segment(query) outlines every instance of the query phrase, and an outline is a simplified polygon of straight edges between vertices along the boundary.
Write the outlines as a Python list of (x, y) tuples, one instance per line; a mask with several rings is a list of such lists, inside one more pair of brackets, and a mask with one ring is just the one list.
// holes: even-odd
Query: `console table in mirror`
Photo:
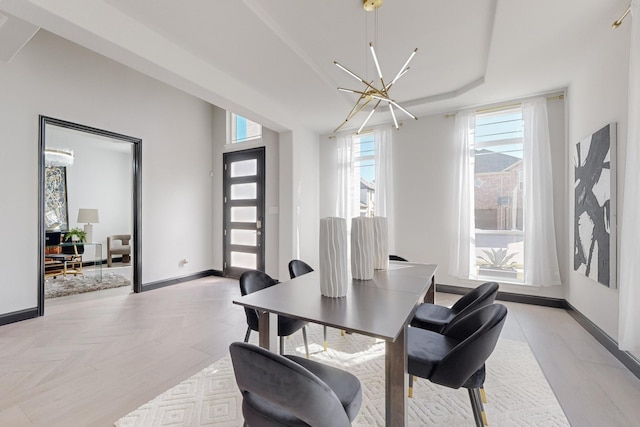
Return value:
[(50, 245), (46, 246), (45, 255), (45, 278), (62, 276), (62, 277), (82, 275), (87, 278), (92, 278), (98, 283), (102, 283), (102, 245), (99, 243), (76, 243), (66, 242), (55, 245)]

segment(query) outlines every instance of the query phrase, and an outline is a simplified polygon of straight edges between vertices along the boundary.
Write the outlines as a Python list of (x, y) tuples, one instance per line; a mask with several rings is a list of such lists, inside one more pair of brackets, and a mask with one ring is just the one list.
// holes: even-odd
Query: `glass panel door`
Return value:
[(264, 237), (263, 233), (264, 225), (264, 161), (265, 149), (261, 148), (246, 150), (224, 154), (224, 231), (224, 276), (237, 278), (245, 271), (254, 269), (264, 271)]

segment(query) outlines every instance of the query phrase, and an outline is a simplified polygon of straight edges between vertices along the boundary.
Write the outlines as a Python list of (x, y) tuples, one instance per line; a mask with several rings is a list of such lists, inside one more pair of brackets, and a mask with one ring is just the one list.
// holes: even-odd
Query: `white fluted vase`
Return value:
[(344, 297), (347, 293), (349, 282), (347, 248), (347, 230), (345, 218), (329, 217), (320, 220), (319, 241), (319, 262), (320, 284), (321, 294), (328, 297), (337, 298)]
[(359, 280), (373, 280), (374, 268), (373, 239), (373, 219), (365, 217), (352, 218), (351, 237), (351, 270), (353, 278)]
[(374, 241), (373, 245), (374, 255), (374, 269), (379, 270), (384, 270), (388, 269), (389, 265), (388, 233), (387, 217), (373, 217), (374, 237)]

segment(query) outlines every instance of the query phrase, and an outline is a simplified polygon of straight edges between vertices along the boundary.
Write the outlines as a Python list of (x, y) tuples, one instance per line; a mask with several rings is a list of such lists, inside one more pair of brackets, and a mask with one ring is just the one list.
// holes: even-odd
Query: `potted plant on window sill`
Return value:
[(64, 241), (68, 243), (72, 243), (71, 245), (67, 244), (63, 245), (62, 250), (63, 254), (75, 254), (77, 248), (77, 254), (84, 254), (84, 247), (83, 243), (86, 242), (86, 233), (82, 230), (78, 228), (73, 228), (65, 233)]
[(514, 267), (517, 263), (509, 261), (517, 254), (515, 253), (507, 254), (507, 248), (502, 248), (496, 249), (490, 248), (490, 250), (483, 250), (486, 257), (482, 256), (478, 256), (478, 275), (486, 277), (507, 278), (517, 278), (517, 272)]

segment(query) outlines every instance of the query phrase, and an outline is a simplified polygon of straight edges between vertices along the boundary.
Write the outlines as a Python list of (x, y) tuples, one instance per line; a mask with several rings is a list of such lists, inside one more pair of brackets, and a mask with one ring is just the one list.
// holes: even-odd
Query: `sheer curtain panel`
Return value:
[(558, 264), (553, 213), (553, 186), (550, 142), (546, 102), (546, 98), (537, 98), (522, 104), (524, 128), (523, 142), (524, 146), (524, 231), (525, 235), (524, 252), (524, 263), (525, 267), (524, 278), (525, 284), (540, 286), (552, 286), (561, 284)]
[(631, 4), (631, 40), (629, 72), (627, 148), (623, 205), (623, 212), (620, 237), (619, 312), (619, 336), (619, 349), (633, 352), (636, 356), (640, 356), (640, 245), (640, 219), (640, 175), (638, 168), (640, 161), (640, 0), (633, 0)]
[(388, 239), (388, 243), (389, 253), (395, 253), (395, 234), (393, 208), (394, 204), (393, 197), (393, 128), (389, 125), (380, 128), (376, 128), (374, 132), (375, 140), (375, 185), (376, 189), (375, 204), (375, 216), (387, 217)]
[(474, 268), (475, 262), (475, 242), (471, 240), (472, 230), (475, 230), (474, 205), (471, 195), (473, 188), (473, 171), (471, 166), (474, 161), (474, 145), (475, 113), (471, 111), (463, 111), (456, 114), (455, 123), (456, 163), (454, 169), (454, 204), (452, 212), (457, 221), (454, 225), (453, 243), (451, 248), (449, 273), (453, 276), (465, 279), (470, 278), (470, 274), (475, 272)]
[(358, 204), (359, 200), (357, 191), (354, 193), (354, 185), (359, 184), (355, 173), (353, 159), (353, 141), (352, 134), (346, 132), (337, 135), (337, 155), (338, 171), (336, 211), (336, 216), (347, 219), (347, 227), (350, 228), (350, 223), (353, 212), (358, 212)]

